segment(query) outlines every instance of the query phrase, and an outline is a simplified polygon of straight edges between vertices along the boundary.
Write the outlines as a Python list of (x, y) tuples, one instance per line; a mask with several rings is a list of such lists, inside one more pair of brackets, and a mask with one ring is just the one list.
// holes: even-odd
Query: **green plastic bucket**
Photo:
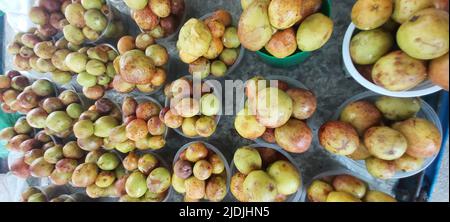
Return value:
[[(256, 53), (263, 62), (272, 66), (279, 68), (288, 68), (299, 64), (303, 62), (308, 58), (311, 56), (312, 52), (297, 51), (296, 53), (290, 56), (281, 59), (273, 56), (264, 49), (260, 49), (262, 50), (256, 52)], [(331, 0), (323, 0), (323, 2), (322, 7), (320, 12), (329, 17), (330, 17), (331, 13)]]

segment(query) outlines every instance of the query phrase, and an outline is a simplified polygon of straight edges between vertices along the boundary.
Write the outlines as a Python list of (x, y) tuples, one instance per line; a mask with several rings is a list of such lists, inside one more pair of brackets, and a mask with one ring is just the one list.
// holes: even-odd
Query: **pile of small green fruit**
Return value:
[(187, 137), (210, 137), (216, 130), (218, 122), (218, 115), (220, 115), (221, 105), (222, 105), (218, 97), (214, 93), (212, 87), (204, 83), (201, 84), (202, 94), (201, 98), (197, 99), (193, 97), (193, 83), (191, 79), (183, 77), (167, 85), (166, 84), (165, 92), (168, 102), (169, 107), (164, 108), (161, 112), (160, 117), (167, 127), (174, 129), (181, 129), (182, 134)]
[(8, 113), (13, 113), (18, 112), (24, 114), (28, 113), (33, 109), (39, 106), (40, 102), (56, 93), (54, 85), (49, 81), (45, 79), (41, 79), (37, 80), (32, 83), (28, 78), (22, 75), (16, 71), (10, 71), (5, 75), (0, 75), (0, 99), (2, 110)]
[(103, 37), (109, 38), (121, 36), (124, 28), (122, 23), (119, 18), (115, 18), (114, 13), (105, 0), (84, 0), (80, 2), (75, 1), (65, 7), (64, 14), (68, 22), (63, 28), (63, 32), (66, 39), (71, 43), (77, 45), (81, 45), (87, 41), (93, 42)]
[(114, 128), (118, 126), (122, 120), (121, 112), (119, 107), (115, 105), (112, 101), (106, 98), (101, 98), (94, 103), (88, 110), (81, 113), (78, 121), (74, 124), (73, 129), (74, 134), (77, 139), (77, 142), (80, 147), (85, 150), (90, 151), (100, 150), (105, 144), (109, 144), (109, 137)]
[(230, 188), (233, 195), (239, 202), (282, 202), (287, 200), (291, 195), (295, 195), (302, 186), (302, 181), (300, 173), (297, 168), (280, 153), (273, 149), (261, 147), (262, 148), (254, 148), (246, 146), (237, 149), (234, 155), (233, 163), (238, 171), (232, 176)]
[(217, 77), (222, 77), (226, 74), (228, 69), (235, 64), (239, 56), (239, 52), (240, 42), (237, 33), (237, 28), (232, 26), (232, 16), (227, 10), (217, 10), (210, 16), (203, 20), (195, 19), (191, 19), (182, 26), (177, 44), (177, 48), (179, 52), (180, 59), (189, 65), (189, 73), (195, 77), (203, 79), (207, 77), (211, 74)]
[(83, 88), (83, 93), (88, 99), (96, 100), (104, 96), (105, 92), (108, 88), (113, 79), (117, 74), (113, 64), (114, 61), (118, 55), (118, 53), (113, 47), (106, 44), (102, 44), (94, 47), (86, 47), (81, 50), (67, 54), (65, 62), (72, 72), (78, 73), (77, 81)]
[(30, 126), (37, 129), (45, 129), (47, 134), (56, 136), (62, 138), (66, 138), (73, 133), (72, 128), (74, 123), (80, 116), (84, 109), (83, 108), (80, 98), (76, 92), (71, 90), (66, 90), (61, 92), (58, 97), (49, 97), (41, 102), (39, 107), (33, 109), (27, 113), (26, 118)]
[(125, 177), (126, 173), (125, 169), (122, 166), (120, 156), (114, 152), (97, 149), (99, 150), (90, 151), (87, 155), (83, 164), (81, 164), (76, 168), (72, 177), (73, 186), (86, 188), (86, 192), (89, 197), (94, 199), (106, 197), (117, 198), (118, 196), (115, 184)]
[(149, 153), (138, 154), (134, 152), (130, 152), (122, 162), (123, 166), (129, 173), (122, 181), (120, 184), (116, 184), (117, 191), (121, 198), (120, 199), (121, 202), (161, 202), (167, 197), (171, 182), (171, 174), (168, 168), (164, 164), (156, 155)]
[(219, 155), (218, 155), (211, 150), (202, 142), (193, 142), (186, 149), (182, 151), (178, 159), (173, 166), (172, 187), (179, 193), (184, 194), (184, 200), (187, 202), (196, 202), (202, 199), (208, 200), (214, 202), (219, 202), (223, 200), (227, 193), (227, 182), (225, 164)]

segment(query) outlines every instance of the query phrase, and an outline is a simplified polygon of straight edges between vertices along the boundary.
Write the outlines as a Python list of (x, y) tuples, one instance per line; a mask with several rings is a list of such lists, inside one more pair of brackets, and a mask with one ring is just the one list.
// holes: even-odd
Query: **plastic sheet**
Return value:
[(10, 27), (12, 27), (15, 31), (20, 32), (24, 32), (35, 25), (30, 21), (28, 17), (28, 13), (30, 9), (34, 4), (35, 0), (16, 0), (12, 1), (8, 0), (0, 0), (0, 10), (6, 13), (6, 20)]
[(0, 174), (0, 202), (15, 202), (19, 201), (21, 197), (21, 193), (27, 185), (26, 181), (15, 176), (11, 173), (6, 173), (8, 174)]

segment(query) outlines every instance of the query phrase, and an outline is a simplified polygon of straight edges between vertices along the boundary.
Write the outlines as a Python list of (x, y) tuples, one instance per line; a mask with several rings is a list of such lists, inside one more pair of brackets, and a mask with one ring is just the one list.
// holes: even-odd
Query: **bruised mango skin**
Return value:
[(331, 37), (334, 27), (333, 21), (322, 13), (316, 13), (311, 15), (304, 20), (301, 24), (297, 32), (297, 37), (296, 35), (297, 40), (298, 48), (303, 51), (313, 51), (318, 49), (325, 45)]
[(433, 1), (431, 0), (395, 0), (394, 7), (395, 5), (394, 10), (392, 16), (393, 20), (401, 24), (405, 22), (415, 13), (423, 9), (433, 7)]
[(309, 187), (307, 191), (308, 200), (314, 202), (326, 202), (328, 194), (333, 191), (334, 191), (333, 187), (329, 184), (323, 181), (319, 180), (315, 180)]
[(410, 118), (408, 120), (394, 124), (393, 128), (401, 132), (406, 138), (408, 142), (408, 147), (406, 153), (411, 156), (418, 158), (426, 158), (431, 157), (439, 152), (442, 139), (439, 129), (432, 123), (426, 119), (418, 118)]
[(392, 0), (358, 0), (354, 5), (352, 9), (351, 17), (352, 21), (358, 29), (363, 30), (369, 30), (377, 28), (381, 26), (387, 22), (391, 16), (393, 12), (393, 4)]
[(449, 51), (449, 14), (444, 11), (431, 8), (422, 10), (416, 13), (400, 26), (397, 33), (397, 42), (400, 48), (410, 56), (417, 59), (426, 60), (434, 59), (444, 55)]
[(263, 48), (270, 40), (272, 36), (273, 31), (269, 19), (268, 13), (269, 1), (255, 1), (247, 7), (241, 15), (238, 27), (238, 36), (241, 43), (246, 49), (253, 51), (257, 51)]
[(145, 55), (142, 51), (138, 50), (132, 50), (126, 52), (120, 56), (119, 63), (119, 72), (121, 76), (126, 82), (134, 84), (149, 84), (154, 76), (156, 71), (153, 60)]
[(406, 90), (411, 89), (418, 85), (425, 80), (427, 76), (427, 72), (425, 64), (422, 60), (415, 59), (404, 52), (399, 50), (390, 53), (378, 60), (374, 66), (372, 72), (372, 78), (375, 84), (380, 86), (388, 90), (395, 91), (402, 91)]
[(363, 31), (357, 34), (352, 38), (350, 46), (350, 52), (352, 59), (356, 64), (363, 65), (370, 65), (375, 63), (384, 55), (389, 52), (394, 44), (394, 37), (390, 33), (385, 31), (382, 29), (373, 29), (375, 30)]
[(250, 173), (245, 179), (243, 184), (244, 192), (248, 198), (248, 202), (274, 202), (276, 198), (277, 194), (277, 186), (275, 180), (270, 177), (267, 173), (261, 170), (257, 170)]
[(280, 30), (289, 28), (296, 24), (302, 17), (302, 6), (303, 0), (272, 0), (269, 5), (268, 10), (269, 19), (272, 26)]

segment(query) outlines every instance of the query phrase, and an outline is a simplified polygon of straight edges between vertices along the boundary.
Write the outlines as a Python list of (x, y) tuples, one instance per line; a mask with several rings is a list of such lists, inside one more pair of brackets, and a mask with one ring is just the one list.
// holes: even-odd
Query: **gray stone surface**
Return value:
[[(331, 118), (339, 105), (352, 96), (365, 91), (359, 84), (344, 74), (341, 53), (342, 42), (346, 28), (350, 22), (350, 16), (351, 7), (354, 1), (348, 0), (344, 1), (333, 1), (332, 18), (336, 27), (330, 41), (321, 49), (313, 53), (313, 56), (299, 66), (288, 69), (279, 69), (271, 67), (261, 62), (255, 53), (246, 52), (245, 57), (234, 72), (224, 78), (227, 79), (247, 79), (255, 75), (278, 75), (287, 76), (300, 81), (318, 96), (318, 110), (309, 123), (315, 134), (322, 123)], [(301, 169), (303, 176), (304, 183), (308, 183), (314, 176), (322, 172), (343, 167), (338, 160), (319, 146), (315, 135), (314, 143), (307, 153), (292, 155)], [(239, 147), (254, 143), (253, 141), (242, 139), (233, 128), (234, 116), (223, 116), (215, 134), (210, 138), (204, 140), (220, 149), (231, 163), (233, 152)], [(208, 13), (221, 8), (231, 11), (236, 23), (241, 11), (239, 0), (185, 0), (189, 6), (188, 17), (194, 17), (198, 18)], [(181, 62), (178, 58), (175, 46), (176, 39), (160, 42), (167, 47), (171, 55), (171, 59), (169, 72), (171, 80), (188, 74), (186, 65)], [(167, 161), (171, 162), (176, 152), (182, 145), (192, 141), (179, 135), (172, 130), (168, 134), (168, 146), (159, 152)], [(448, 148), (447, 150), (447, 162), (444, 161), (443, 172), (439, 183), (447, 186), (437, 186), (433, 200), (448, 200)], [(388, 182), (376, 182), (389, 192), (396, 180)], [(153, 96), (164, 104), (164, 97), (161, 92)], [(128, 12), (121, 5), (122, 0), (114, 0), (122, 12)], [(120, 102), (121, 98), (114, 93), (108, 93), (108, 97), (115, 98)], [(134, 27), (131, 33), (137, 33), (134, 25), (130, 27)]]

